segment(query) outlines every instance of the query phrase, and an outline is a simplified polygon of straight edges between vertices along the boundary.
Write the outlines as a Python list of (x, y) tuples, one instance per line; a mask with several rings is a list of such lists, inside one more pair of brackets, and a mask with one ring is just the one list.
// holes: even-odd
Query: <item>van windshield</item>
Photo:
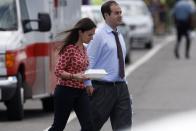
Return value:
[(148, 9), (142, 4), (135, 4), (129, 5), (125, 4), (121, 4), (122, 10), (124, 16), (139, 16), (137, 15), (141, 16), (149, 14), (148, 13)]
[(0, 17), (1, 15), (0, 20), (0, 31), (15, 30), (17, 30), (18, 26), (17, 21), (17, 16), (16, 5), (15, 0), (0, 0)]

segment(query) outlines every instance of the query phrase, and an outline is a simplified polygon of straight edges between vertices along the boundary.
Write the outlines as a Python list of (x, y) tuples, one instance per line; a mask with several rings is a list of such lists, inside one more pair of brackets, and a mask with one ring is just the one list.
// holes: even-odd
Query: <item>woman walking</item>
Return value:
[(88, 18), (84, 18), (79, 20), (73, 28), (64, 32), (64, 33), (68, 33), (64, 40), (64, 44), (59, 52), (59, 58), (56, 65), (55, 70), (55, 74), (57, 77), (57, 84), (54, 93), (54, 120), (52, 125), (49, 131), (63, 131), (65, 127), (70, 114), (72, 110), (74, 110), (79, 120), (81, 127), (81, 131), (93, 131), (93, 127), (91, 119), (89, 99), (88, 95), (85, 88), (84, 81), (89, 79), (85, 77), (84, 72), (87, 68), (89, 63), (87, 54), (86, 49), (83, 44), (84, 43), (88, 44), (92, 39), (95, 32), (96, 26), (92, 20)]

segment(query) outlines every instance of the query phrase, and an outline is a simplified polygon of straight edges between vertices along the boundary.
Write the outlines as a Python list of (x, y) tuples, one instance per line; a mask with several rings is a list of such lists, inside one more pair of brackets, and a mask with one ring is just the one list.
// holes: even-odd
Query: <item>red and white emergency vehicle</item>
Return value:
[(81, 0), (0, 0), (0, 101), (5, 103), (7, 110), (7, 114), (9, 119), (14, 120), (20, 120), (24, 117), (24, 112), (23, 105), (26, 99), (42, 99), (43, 109), (45, 110), (49, 110), (53, 108), (52, 98), (52, 94), (56, 83), (56, 79), (54, 75), (54, 67), (56, 59), (57, 53), (55, 49), (56, 45), (56, 35), (61, 32), (73, 26), (76, 22), (81, 16)]

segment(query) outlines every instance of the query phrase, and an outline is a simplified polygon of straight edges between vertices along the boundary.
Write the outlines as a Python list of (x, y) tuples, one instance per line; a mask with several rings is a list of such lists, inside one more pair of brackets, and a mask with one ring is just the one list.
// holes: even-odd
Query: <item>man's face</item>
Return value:
[(111, 10), (111, 14), (110, 15), (108, 14), (105, 15), (106, 24), (107, 23), (114, 28), (121, 24), (122, 20), (122, 11), (119, 5), (117, 5), (113, 4), (110, 8)]

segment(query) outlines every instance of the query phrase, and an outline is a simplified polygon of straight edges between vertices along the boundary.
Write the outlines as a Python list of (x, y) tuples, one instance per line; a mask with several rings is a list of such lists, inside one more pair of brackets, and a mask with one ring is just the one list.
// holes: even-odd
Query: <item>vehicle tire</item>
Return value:
[(52, 97), (49, 97), (41, 99), (42, 103), (43, 111), (48, 112), (53, 112), (54, 110), (54, 97), (50, 96)]
[(10, 100), (6, 101), (7, 111), (8, 120), (22, 120), (24, 116), (24, 111), (23, 107), (24, 101), (24, 92), (23, 83), (22, 74), (20, 73), (18, 73), (17, 78), (18, 81), (16, 90), (14, 95)]
[(150, 42), (147, 42), (145, 46), (147, 50), (148, 49), (150, 49), (154, 46), (153, 45), (152, 41), (148, 41)]

